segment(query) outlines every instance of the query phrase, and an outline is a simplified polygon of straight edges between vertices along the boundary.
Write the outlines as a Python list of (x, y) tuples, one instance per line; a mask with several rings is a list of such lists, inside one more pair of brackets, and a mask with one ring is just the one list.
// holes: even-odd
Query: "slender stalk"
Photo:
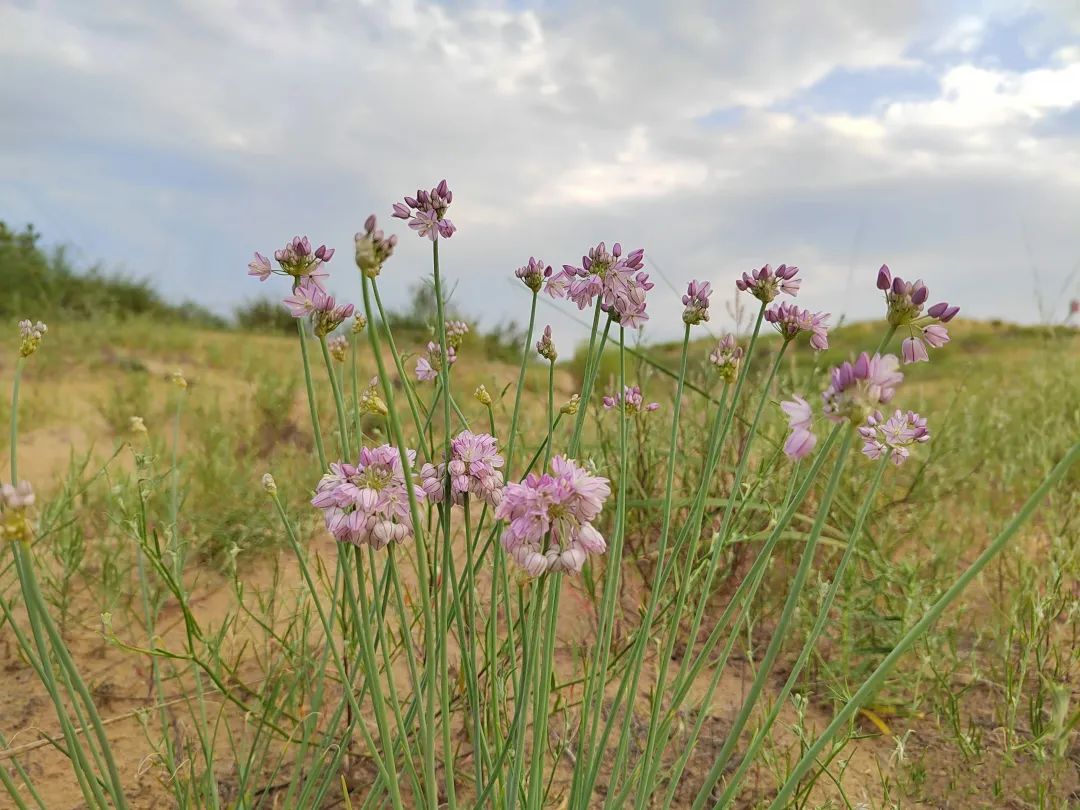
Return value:
[(341, 388), (333, 365), (333, 361), (328, 348), (326, 336), (319, 336), (319, 341), (324, 362), (330, 382), (335, 402), (342, 455), (342, 459), (348, 459), (350, 455), (350, 447), (346, 411)]
[(814, 743), (807, 748), (770, 805), (768, 810), (781, 810), (785, 808), (807, 772), (815, 766), (818, 757), (832, 738), (878, 690), (890, 672), (913, 645), (940, 617), (949, 606), (971, 583), (994, 557), (1002, 551), (1016, 533), (1029, 519), (1051, 490), (1080, 458), (1080, 442), (1076, 442), (1054, 467), (1013, 518), (995, 539), (930, 608), (918, 622), (908, 630), (891, 651), (838, 713)]
[(556, 632), (558, 623), (558, 610), (560, 598), (562, 573), (553, 573), (554, 581), (549, 589), (547, 611), (544, 621), (544, 634), (540, 656), (540, 675), (536, 685), (536, 697), (534, 703), (532, 757), (529, 784), (529, 795), (528, 808), (543, 808), (543, 772), (548, 744), (549, 706)]
[(304, 372), (306, 390), (315, 443), (321, 471), (325, 472), (327, 468), (327, 463), (319, 421), (317, 401), (312, 376), (304, 322), (302, 318), (296, 319)]
[[(547, 580), (547, 576), (541, 576), (535, 584), (530, 600), (526, 626), (523, 631), (523, 647), (525, 658), (522, 681), (519, 690), (515, 692), (515, 716), (512, 726), (513, 755), (508, 783), (507, 810), (512, 810), (516, 807), (521, 781), (521, 776), (524, 760), (525, 720), (534, 686), (535, 674), (539, 655), (540, 625), (543, 612), (542, 607)], [(497, 758), (495, 768), (501, 767), (501, 760), (510, 746), (506, 745), (501, 755)], [(476, 806), (481, 807), (485, 795), (481, 795)], [(534, 810), (530, 806), (525, 810)]]
[(866, 492), (851, 530), (844, 551), (837, 565), (812, 627), (782, 689), (773, 699), (773, 707), (761, 725), (743, 755), (740, 764), (728, 782), (718, 804), (725, 807), (733, 800), (737, 791), (787, 700), (825, 627), (834, 601), (877, 493), (885, 471), (890, 461), (890, 454), (886, 453), (878, 462), (870, 485)]
[(787, 635), (787, 630), (794, 615), (802, 589), (811, 569), (818, 539), (824, 526), (846, 462), (855, 432), (849, 424), (845, 429), (839, 453), (817, 512), (814, 525), (807, 539), (801, 562), (790, 584), (786, 601), (769, 645), (758, 667), (757, 674), (744, 699), (743, 705), (730, 730), (723, 746), (695, 799), (692, 810), (701, 810), (723, 772), (744, 728), (757, 704), (759, 697)]
[(512, 465), (516, 449), (518, 420), (528, 361), (531, 353), (532, 339), (534, 329), (538, 294), (534, 290), (531, 299), (529, 322), (522, 354), (515, 393), (514, 406), (511, 418), (507, 448), (505, 468), (508, 479), (512, 473)]

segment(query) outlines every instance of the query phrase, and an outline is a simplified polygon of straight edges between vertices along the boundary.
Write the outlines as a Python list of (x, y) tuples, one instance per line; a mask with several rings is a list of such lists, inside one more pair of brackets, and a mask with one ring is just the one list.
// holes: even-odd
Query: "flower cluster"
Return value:
[(47, 325), (41, 321), (33, 322), (26, 320), (21, 320), (18, 325), (21, 339), (19, 353), (22, 358), (28, 357), (36, 351), (48, 329)]
[(557, 350), (553, 341), (551, 326), (547, 325), (536, 345), (536, 350), (541, 357), (553, 363), (557, 360)]
[(356, 313), (354, 319), (351, 331), (354, 334), (359, 334), (367, 327), (367, 319), (362, 313)]
[(329, 352), (335, 361), (339, 362), (344, 362), (346, 357), (349, 345), (348, 339), (343, 334), (329, 339), (327, 343)]
[[(443, 368), (442, 353), (441, 347), (436, 342), (428, 342), (425, 354), (419, 357), (416, 364), (415, 372), (418, 380), (423, 381), (431, 381), (436, 379)], [(448, 365), (452, 365), (456, 360), (456, 350), (451, 346), (447, 346)]]
[(540, 259), (530, 257), (528, 263), (515, 271), (515, 276), (526, 284), (534, 293), (539, 292), (545, 281), (551, 279), (553, 274), (552, 267), (546, 264)]
[[(313, 250), (308, 237), (296, 236), (282, 248), (274, 252), (274, 258), (278, 264), (280, 273), (291, 276), (296, 280), (311, 278), (319, 287), (328, 274), (322, 266), (330, 261), (335, 251), (322, 245)], [(274, 271), (268, 259), (257, 251), (248, 266), (248, 275), (255, 276), (261, 281), (266, 281)]]
[(885, 293), (888, 323), (896, 327), (907, 326), (911, 333), (902, 343), (902, 357), (905, 364), (929, 360), (927, 346), (939, 348), (949, 342), (948, 330), (941, 324), (950, 322), (959, 311), (959, 307), (940, 302), (929, 307), (924, 317), (923, 308), (929, 296), (929, 290), (921, 279), (908, 283), (898, 276), (893, 276), (887, 265), (882, 265), (878, 272), (876, 286)]
[(926, 419), (913, 411), (902, 412), (898, 408), (891, 417), (885, 419), (880, 411), (875, 411), (868, 416), (864, 425), (859, 428), (859, 432), (865, 441), (862, 452), (871, 459), (878, 459), (887, 454), (891, 454), (891, 460), (898, 466), (908, 459), (911, 445), (927, 442), (930, 437)]
[(580, 394), (574, 393), (560, 408), (560, 413), (566, 415), (576, 415), (580, 406)]
[(292, 295), (285, 298), (282, 302), (294, 318), (302, 318), (311, 314), (315, 334), (321, 337), (331, 333), (354, 313), (354, 307), (350, 304), (338, 305), (333, 296), (328, 293), (316, 282), (310, 279), (303, 279), (295, 288)]
[[(356, 465), (341, 462), (332, 464), (329, 473), (323, 476), (311, 501), (312, 505), (322, 510), (326, 527), (338, 539), (358, 546), (368, 544), (377, 549), (391, 542), (400, 543), (414, 535), (408, 500), (408, 486), (398, 450), (389, 444), (374, 448), (362, 448)], [(410, 449), (408, 455), (411, 465), (416, 453)], [(423, 490), (417, 487), (416, 496), (423, 497)]]
[(32, 539), (33, 531), (28, 512), (35, 502), (35, 495), (29, 482), (21, 481), (17, 485), (3, 484), (0, 488), (0, 540), (28, 542)]
[(730, 383), (735, 380), (743, 353), (742, 347), (738, 346), (734, 334), (728, 333), (720, 339), (709, 355), (710, 362), (716, 366), (721, 377), (725, 382)]
[(782, 401), (780, 407), (788, 417), (790, 433), (785, 443), (783, 450), (788, 457), (799, 460), (811, 453), (817, 442), (817, 437), (812, 431), (813, 414), (809, 403), (799, 395), (794, 395), (792, 401)]
[(500, 539), (503, 547), (528, 575), (535, 577), (549, 571), (580, 572), (589, 554), (603, 554), (606, 550), (605, 540), (592, 523), (599, 515), (610, 492), (609, 480), (589, 473), (572, 460), (560, 455), (551, 460), (551, 473), (531, 474), (522, 482), (506, 484), (495, 517), (508, 523)]
[(397, 242), (397, 235), (384, 236), (383, 231), (378, 229), (375, 215), (371, 214), (364, 223), (364, 231), (355, 233), (355, 261), (362, 274), (368, 278), (375, 278), (380, 274), (383, 264), (392, 255)]
[(655, 402), (644, 404), (644, 399), (640, 387), (636, 386), (625, 386), (622, 395), (617, 392), (603, 397), (603, 407), (608, 410), (621, 406), (627, 414), (636, 414), (644, 412), (653, 412), (659, 409), (659, 403)]
[(586, 309), (598, 296), (603, 310), (624, 327), (633, 329), (643, 325), (648, 319), (645, 296), (653, 286), (644, 270), (644, 250), (639, 248), (623, 256), (621, 244), (615, 243), (609, 253), (603, 241), (582, 257), (582, 267), (564, 265), (562, 272), (548, 280), (547, 291), (555, 298), (565, 297), (575, 302), (580, 309)]
[(436, 241), (439, 237), (450, 238), (456, 229), (452, 222), (444, 216), (454, 197), (444, 178), (437, 186), (429, 191), (418, 190), (415, 197), (404, 197), (405, 203), (394, 203), (393, 208), (393, 217), (408, 221), (409, 227), (417, 231), (418, 235), (427, 237), (432, 241)]
[(759, 300), (764, 303), (770, 303), (781, 293), (795, 297), (801, 287), (801, 280), (794, 278), (800, 269), (796, 266), (789, 266), (782, 264), (774, 270), (768, 263), (761, 268), (748, 273), (744, 272), (741, 278), (736, 281), (736, 286), (739, 291), (748, 291)]
[(476, 400), (486, 407), (490, 407), (493, 402), (491, 395), (483, 384), (479, 384), (474, 391), (473, 396)]
[(856, 424), (863, 422), (867, 416), (880, 405), (887, 404), (893, 397), (904, 376), (899, 370), (899, 359), (894, 355), (870, 355), (863, 351), (854, 363), (846, 361), (832, 370), (830, 376), (830, 385), (822, 394), (825, 415), (835, 423), (847, 419)]
[(710, 283), (693, 280), (688, 284), (687, 293), (681, 298), (684, 308), (682, 319), (687, 325), (695, 325), (709, 320), (709, 298), (712, 292)]
[(446, 341), (449, 348), (455, 351), (461, 347), (465, 335), (469, 333), (469, 328), (466, 322), (459, 320), (450, 320), (445, 322)]
[(828, 349), (828, 325), (829, 313), (812, 313), (810, 310), (786, 303), (775, 304), (764, 312), (764, 319), (773, 324), (786, 341), (790, 341), (803, 332), (811, 332), (810, 346), (817, 351)]
[(386, 404), (380, 395), (380, 384), (378, 376), (371, 378), (367, 387), (360, 393), (358, 401), (358, 407), (361, 413), (386, 417), (389, 412)]
[(453, 505), (460, 505), (466, 496), (471, 495), (494, 507), (501, 501), (504, 482), (500, 469), (504, 463), (504, 458), (498, 453), (496, 439), (488, 434), (475, 434), (465, 429), (451, 441), (450, 462), (434, 465), (429, 463), (424, 465), (420, 472), (421, 485), (428, 499), (436, 503), (441, 503), (445, 497), (444, 482), (448, 473)]

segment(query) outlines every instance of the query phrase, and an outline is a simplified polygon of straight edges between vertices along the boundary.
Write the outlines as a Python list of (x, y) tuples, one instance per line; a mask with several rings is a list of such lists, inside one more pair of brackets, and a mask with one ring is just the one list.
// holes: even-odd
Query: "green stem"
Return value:
[(518, 420), (528, 361), (531, 354), (532, 338), (535, 325), (535, 319), (537, 304), (537, 292), (532, 292), (529, 321), (519, 370), (514, 402), (514, 407), (511, 418), (505, 465), (506, 474), (509, 481), (512, 473), (512, 464), (517, 443), (517, 432)]
[(334, 370), (333, 361), (329, 351), (327, 340), (325, 336), (319, 336), (320, 345), (323, 358), (330, 381), (336, 408), (341, 450), (343, 460), (347, 460), (350, 456), (350, 448), (347, 424), (346, 410), (340, 384)]
[(1080, 458), (1080, 441), (1072, 446), (998, 536), (945, 592), (916, 624), (908, 631), (850, 699), (816, 741), (807, 749), (770, 805), (768, 810), (783, 810), (807, 772), (814, 767), (818, 757), (832, 738), (877, 691), (900, 659), (914, 644), (940, 617), (949, 606), (971, 583), (994, 557), (1002, 551), (1016, 533), (1029, 519), (1051, 490)]
[(305, 379), (306, 390), (315, 443), (321, 471), (325, 472), (328, 468), (319, 421), (317, 401), (311, 371), (309, 355), (303, 318), (296, 319)]
[(786, 601), (766, 652), (758, 666), (757, 674), (744, 699), (743, 705), (730, 730), (723, 746), (695, 799), (692, 810), (701, 810), (723, 772), (745, 726), (756, 707), (759, 697), (787, 635), (787, 631), (795, 612), (803, 586), (810, 572), (817, 543), (824, 526), (844, 468), (855, 433), (854, 427), (847, 425), (840, 449), (821, 502), (818, 507), (815, 522), (807, 541), (799, 567), (790, 584)]

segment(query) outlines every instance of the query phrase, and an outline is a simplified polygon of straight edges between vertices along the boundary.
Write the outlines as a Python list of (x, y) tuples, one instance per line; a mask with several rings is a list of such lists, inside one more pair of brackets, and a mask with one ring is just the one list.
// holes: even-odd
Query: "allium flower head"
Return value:
[(131, 416), (129, 419), (129, 432), (136, 434), (147, 434), (148, 430), (145, 424), (143, 417), (139, 416)]
[(484, 385), (480, 383), (474, 391), (473, 397), (484, 406), (489, 407), (492, 405), (493, 401), (491, 396)]
[(547, 325), (536, 345), (536, 349), (539, 355), (553, 364), (557, 358), (557, 350), (553, 341), (551, 326)]
[(356, 312), (351, 330), (353, 334), (359, 334), (365, 329), (368, 323), (366, 317), (362, 314)]
[(384, 417), (388, 415), (388, 408), (380, 394), (381, 387), (377, 376), (371, 379), (368, 385), (359, 396), (358, 407), (361, 413), (374, 415)]
[(355, 261), (362, 274), (371, 279), (378, 277), (385, 262), (392, 254), (397, 243), (397, 235), (384, 236), (383, 231), (377, 228), (376, 216), (372, 214), (365, 220), (364, 231), (355, 233)]
[(582, 257), (582, 266), (564, 265), (562, 272), (548, 280), (547, 291), (555, 298), (567, 297), (584, 310), (599, 296), (602, 309), (626, 328), (635, 328), (647, 321), (645, 295), (653, 286), (644, 270), (644, 249), (638, 249), (624, 256), (621, 244), (615, 243), (609, 253), (605, 243), (601, 242)]
[(418, 235), (427, 237), (432, 241), (436, 241), (439, 237), (450, 238), (457, 229), (445, 215), (453, 196), (445, 179), (429, 191), (418, 190), (415, 197), (404, 197), (405, 203), (394, 203), (393, 208), (393, 217), (408, 221), (409, 227), (417, 231)]
[(817, 438), (812, 429), (813, 414), (809, 403), (799, 395), (794, 395), (792, 401), (782, 401), (780, 407), (788, 417), (790, 433), (784, 445), (784, 453), (790, 458), (797, 460), (804, 458), (812, 451), (817, 442)]
[(894, 355), (869, 355), (863, 351), (854, 363), (846, 361), (830, 371), (830, 386), (822, 393), (825, 415), (836, 423), (847, 419), (858, 425), (879, 406), (888, 403), (893, 397), (904, 376), (899, 370), (899, 359)]
[[(378, 549), (392, 542), (400, 543), (414, 535), (408, 500), (408, 486), (398, 450), (393, 446), (386, 444), (378, 447), (362, 449), (355, 465), (342, 462), (330, 464), (330, 472), (322, 477), (311, 503), (322, 511), (326, 527), (338, 540), (360, 546), (366, 544)], [(416, 453), (408, 449), (407, 454), (411, 467)], [(423, 497), (423, 490), (416, 486), (416, 497)]]
[(267, 494), (272, 495), (276, 494), (277, 488), (276, 481), (270, 473), (265, 473), (262, 477), (261, 481), (263, 489)]
[(302, 318), (310, 314), (316, 335), (321, 337), (331, 333), (354, 313), (354, 307), (350, 304), (338, 305), (332, 296), (310, 279), (304, 279), (296, 287), (291, 295), (283, 299), (283, 303), (294, 318)]
[(927, 442), (930, 437), (926, 419), (913, 411), (904, 412), (897, 410), (886, 420), (880, 411), (875, 411), (867, 416), (865, 424), (858, 429), (864, 440), (863, 453), (871, 459), (878, 459), (887, 454), (891, 454), (891, 460), (898, 466), (908, 458), (911, 445)]
[(531, 576), (539, 576), (547, 571), (580, 572), (589, 554), (602, 554), (607, 550), (603, 536), (591, 524), (599, 515), (610, 492), (609, 480), (587, 472), (570, 459), (557, 455), (552, 461), (552, 473), (530, 474), (523, 482), (506, 484), (495, 516), (508, 524), (501, 537), (502, 548)]
[(469, 333), (469, 326), (464, 321), (458, 320), (450, 320), (445, 322), (445, 329), (447, 344), (450, 348), (455, 350), (460, 349), (465, 335)]
[[(442, 354), (441, 347), (436, 342), (428, 342), (426, 349), (426, 353), (418, 358), (415, 371), (418, 381), (434, 381), (442, 369)], [(447, 355), (450, 366), (456, 361), (456, 350), (451, 346), (447, 346)]]
[(16, 485), (6, 483), (0, 486), (0, 540), (11, 541), (30, 542), (33, 536), (33, 528), (30, 520), (29, 511), (36, 501), (33, 489), (28, 481), (21, 481)]
[(20, 346), (19, 353), (22, 358), (28, 357), (36, 351), (48, 329), (47, 325), (41, 321), (33, 322), (29, 320), (21, 320), (18, 325), (20, 333)]
[(329, 352), (335, 361), (340, 362), (344, 362), (346, 357), (349, 345), (348, 339), (343, 335), (332, 337), (327, 343)]
[[(279, 267), (279, 272), (293, 277), (294, 282), (303, 279), (311, 279), (320, 286), (329, 273), (322, 266), (329, 262), (335, 251), (322, 245), (313, 250), (307, 236), (302, 237), (296, 236), (282, 248), (273, 253)], [(249, 264), (249, 275), (257, 276), (264, 282), (271, 274), (269, 261), (256, 251), (255, 258)]]
[(743, 348), (738, 346), (734, 334), (728, 333), (720, 339), (714, 349), (710, 352), (709, 359), (717, 368), (721, 377), (725, 382), (730, 383), (735, 380), (743, 354)]
[(169, 379), (172, 384), (178, 388), (182, 389), (186, 389), (189, 384), (181, 369), (176, 369), (169, 375)]
[(655, 402), (644, 404), (644, 399), (640, 387), (636, 386), (625, 386), (622, 395), (617, 392), (603, 397), (603, 407), (609, 411), (621, 406), (627, 414), (636, 414), (646, 412), (653, 412), (659, 409), (659, 403)]
[(810, 346), (818, 352), (828, 348), (828, 325), (829, 313), (813, 313), (809, 310), (785, 302), (771, 306), (764, 314), (764, 318), (771, 323), (784, 337), (785, 341), (790, 341), (803, 332), (811, 333)]
[(580, 405), (580, 394), (575, 393), (571, 395), (568, 401), (560, 407), (560, 414), (573, 415), (578, 412)]
[(781, 265), (774, 270), (767, 264), (756, 271), (744, 272), (741, 278), (736, 281), (736, 286), (739, 291), (749, 292), (756, 298), (765, 304), (770, 303), (781, 293), (796, 297), (801, 285), (801, 280), (794, 278), (800, 269), (796, 266)]
[(504, 482), (501, 470), (504, 460), (497, 450), (497, 441), (490, 434), (475, 434), (467, 430), (458, 434), (451, 442), (451, 451), (449, 463), (425, 464), (421, 470), (421, 484), (428, 499), (436, 503), (442, 503), (445, 495), (444, 483), (448, 474), (453, 505), (463, 504), (465, 496), (470, 495), (494, 507), (501, 501)]
[(684, 322), (689, 325), (694, 325), (709, 320), (709, 298), (712, 292), (710, 283), (693, 280), (688, 285), (687, 292), (682, 298), (684, 309), (682, 317)]
[(534, 293), (539, 292), (545, 281), (551, 278), (553, 273), (551, 265), (547, 265), (540, 259), (530, 257), (528, 263), (515, 271), (515, 276), (526, 284)]
[(885, 292), (887, 307), (887, 318), (890, 324), (900, 326), (913, 322), (921, 316), (930, 291), (921, 279), (908, 283), (898, 276), (893, 276), (887, 265), (882, 265), (877, 276), (877, 286)]

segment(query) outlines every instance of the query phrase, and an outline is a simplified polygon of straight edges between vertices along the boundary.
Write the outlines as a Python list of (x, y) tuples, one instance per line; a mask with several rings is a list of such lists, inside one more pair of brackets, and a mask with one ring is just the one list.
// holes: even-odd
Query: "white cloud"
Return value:
[[(963, 60), (990, 41), (971, 19), (941, 19), (930, 32), (917, 4), (844, 2), (740, 4), (720, 8), (705, 0), (664, 5), (562, 4), (535, 8), (480, 0), (443, 6), (421, 0), (311, 4), (278, 0), (258, 5), (205, 0), (149, 6), (117, 2), (8, 5), (0, 14), (0, 71), (14, 79), (0, 86), (0, 106), (20, 114), (0, 117), (0, 173), (14, 180), (0, 188), (0, 218), (33, 220), (49, 237), (76, 240), (88, 254), (155, 276), (167, 292), (224, 307), (259, 290), (243, 274), (248, 255), (302, 231), (342, 248), (338, 282), (345, 294), (357, 291), (346, 265), (350, 235), (371, 209), (385, 219), (391, 200), (446, 175), (456, 191), (452, 217), (461, 229), (444, 252), (463, 306), (490, 320), (516, 309), (519, 291), (505, 278), (532, 253), (568, 263), (599, 239), (645, 246), (678, 286), (694, 275), (724, 284), (751, 263), (795, 263), (805, 267), (807, 300), (827, 308), (851, 269), (871, 273), (886, 259), (903, 274), (921, 274), (961, 300), (968, 256), (980, 255), (979, 278), (997, 273), (1004, 281), (981, 298), (981, 314), (998, 315), (1020, 298), (1033, 302), (1015, 315), (1032, 318), (1034, 299), (1016, 278), (1015, 227), (987, 234), (985, 216), (1009, 223), (1010, 212), (1077, 209), (1079, 159), (1076, 133), (1046, 133), (1039, 125), (1080, 105), (1080, 52), (1066, 48), (1037, 69), (1017, 73)], [(791, 111), (807, 89), (834, 71), (910, 67), (917, 42), (961, 62), (920, 64), (940, 77), (936, 97), (883, 103), (871, 113)], [(1041, 265), (1069, 265), (1080, 253), (1080, 238), (1066, 217), (1030, 217)], [(384, 282), (390, 300), (399, 300), (426, 263), (425, 244), (406, 238)], [(659, 283), (654, 293), (655, 334), (671, 335), (678, 325), (678, 300)], [(879, 301), (868, 288), (849, 297), (852, 314), (874, 313)], [(735, 107), (742, 113), (725, 124), (701, 124), (702, 115)], [(968, 215), (939, 215), (943, 199)]]

